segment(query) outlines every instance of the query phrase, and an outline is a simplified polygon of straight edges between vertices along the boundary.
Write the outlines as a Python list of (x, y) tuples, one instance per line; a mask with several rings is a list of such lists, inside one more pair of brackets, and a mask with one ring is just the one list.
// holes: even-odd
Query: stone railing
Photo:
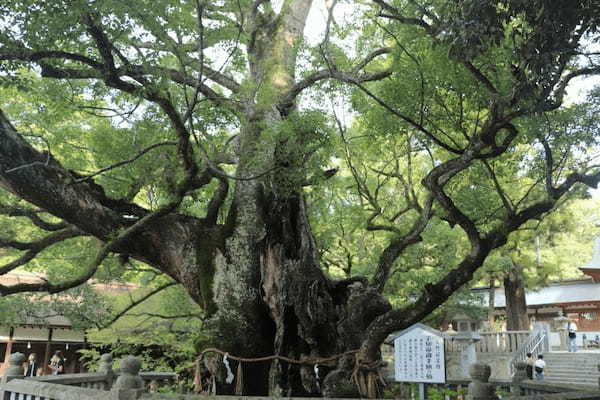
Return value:
[(543, 330), (538, 330), (531, 333), (531, 334), (527, 340), (515, 354), (510, 363), (510, 374), (514, 375), (518, 361), (519, 362), (527, 360), (527, 354), (531, 354), (535, 360), (539, 354), (541, 354), (549, 349), (549, 340), (547, 332)]
[(147, 391), (155, 391), (162, 383), (174, 383), (177, 375), (173, 373), (147, 372), (140, 373), (141, 362), (137, 358), (129, 356), (120, 361), (120, 371), (112, 371), (112, 357), (108, 355), (102, 355), (99, 373), (69, 374), (23, 378), (23, 364), (26, 358), (20, 353), (14, 353), (9, 360), (10, 364), (0, 386), (0, 400), (23, 400), (27, 399), (62, 400), (73, 400), (77, 399), (86, 400), (96, 399), (125, 400), (139, 399)]
[[(526, 371), (526, 362), (517, 362), (517, 370), (510, 385), (511, 396), (507, 398), (517, 400), (554, 400), (600, 400), (600, 390), (592, 390), (588, 387), (583, 387), (576, 385), (553, 384), (542, 381), (535, 381), (527, 380)], [(480, 363), (475, 363), (470, 366), (471, 381), (468, 386), (468, 393), (465, 400), (497, 400), (496, 387), (496, 383), (488, 381), (491, 374), (491, 369), (488, 365)]]
[(527, 342), (530, 335), (530, 331), (506, 331), (502, 332), (484, 332), (480, 333), (481, 339), (475, 346), (477, 353), (512, 353), (517, 351)]
[[(501, 332), (483, 332), (479, 333), (480, 339), (475, 345), (475, 349), (477, 353), (512, 353), (518, 351), (528, 340), (530, 335), (530, 331), (505, 331)], [(451, 334), (445, 341), (445, 345), (446, 351), (453, 352), (460, 352), (462, 348), (461, 344), (455, 341)]]

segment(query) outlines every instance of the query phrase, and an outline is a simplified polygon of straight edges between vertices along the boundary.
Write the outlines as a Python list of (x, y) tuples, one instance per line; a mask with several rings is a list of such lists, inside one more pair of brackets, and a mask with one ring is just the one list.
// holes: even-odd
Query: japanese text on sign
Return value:
[(416, 324), (411, 327), (403, 331), (394, 339), (395, 357), (395, 381), (433, 383), (445, 383), (446, 380), (444, 350), (444, 340), (441, 333), (433, 329), (421, 324)]

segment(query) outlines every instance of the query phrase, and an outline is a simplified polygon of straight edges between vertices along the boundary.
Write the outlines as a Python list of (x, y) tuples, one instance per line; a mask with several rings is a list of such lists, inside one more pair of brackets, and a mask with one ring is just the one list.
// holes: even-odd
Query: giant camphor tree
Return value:
[[(327, 395), (350, 395), (357, 385), (372, 395), (381, 344), (387, 335), (423, 319), (470, 279), (491, 252), (505, 244), (510, 233), (551, 211), (560, 200), (580, 185), (595, 186), (600, 179), (600, 170), (594, 163), (597, 122), (595, 97), (568, 119), (562, 107), (568, 85), (575, 78), (600, 73), (596, 54), (586, 50), (596, 38), (600, 12), (596, 1), (506, 0), (374, 0), (370, 2), (329, 2), (321, 40), (316, 46), (303, 39), (312, 0), (153, 0), (118, 1), (112, 0), (4, 0), (0, 5), (0, 76), (3, 86), (0, 119), (0, 181), (4, 217), (29, 221), (30, 241), (3, 233), (2, 245), (13, 257), (0, 267), (1, 274), (32, 263), (47, 248), (64, 245), (95, 251), (93, 260), (59, 280), (0, 287), (2, 296), (29, 291), (56, 293), (88, 281), (113, 254), (142, 262), (178, 282), (201, 307), (214, 345), (237, 356), (254, 357), (274, 354), (295, 359), (343, 355), (326, 372), (322, 387)], [(370, 274), (336, 280), (324, 272), (324, 261), (343, 241), (321, 241), (313, 228), (340, 211), (336, 207), (360, 208), (367, 214), (362, 226), (379, 240)], [(392, 309), (383, 292), (410, 250), (463, 243), (435, 280), (425, 285), (419, 295)], [(318, 392), (313, 367), (275, 360), (245, 369), (246, 394)], [(339, 117), (339, 105), (327, 109), (323, 100), (335, 94), (352, 113), (351, 123)], [(316, 208), (343, 181), (352, 193)], [(352, 23), (346, 26), (337, 22), (336, 5), (352, 12)], [(344, 241), (345, 252), (352, 261), (353, 243)], [(424, 254), (422, 268), (436, 268)], [(29, 107), (17, 106), (22, 95)], [(452, 231), (447, 237), (431, 232)]]

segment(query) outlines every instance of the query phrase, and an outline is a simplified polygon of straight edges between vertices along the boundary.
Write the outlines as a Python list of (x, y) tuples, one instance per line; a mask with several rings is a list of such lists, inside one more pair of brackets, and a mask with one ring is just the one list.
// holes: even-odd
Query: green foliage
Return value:
[(265, 134), (271, 135), (276, 147), (276, 156), (282, 168), (277, 170), (275, 174), (275, 187), (284, 191), (296, 191), (307, 182), (317, 185), (322, 178), (319, 174), (323, 165), (327, 165), (332, 154), (332, 138), (333, 132), (326, 115), (317, 110), (308, 110), (294, 113), (269, 128)]
[[(130, 353), (141, 358), (143, 370), (171, 371), (188, 375), (193, 366), (193, 356), (196, 352), (194, 345), (200, 337), (204, 335), (201, 315), (198, 314), (198, 307), (180, 287), (170, 287), (132, 308), (123, 316), (106, 328), (88, 330), (88, 336), (91, 342), (97, 344), (83, 354), (91, 368), (95, 368), (102, 353), (110, 350), (115, 360)], [(148, 293), (149, 289), (139, 289), (132, 292), (109, 296), (113, 315), (126, 307), (134, 300)]]
[[(373, 276), (385, 249), (418, 226), (432, 192), (423, 184), (435, 169), (471, 151), (491, 117), (503, 115), (489, 148), (509, 147), (497, 156), (480, 156), (459, 172), (449, 174), (417, 239), (395, 258), (384, 293), (395, 307), (410, 304), (433, 284), (452, 273), (471, 252), (469, 237), (441, 199), (444, 195), (481, 236), (508, 231), (507, 220), (528, 207), (552, 198), (550, 185), (560, 186), (570, 174), (591, 169), (598, 153), (600, 90), (592, 91), (586, 102), (559, 107), (558, 81), (579, 66), (574, 54), (582, 50), (582, 37), (598, 32), (598, 6), (592, 1), (512, 0), (388, 1), (404, 17), (382, 19), (368, 5), (352, 4), (357, 15), (346, 25), (332, 22), (329, 42), (314, 46), (302, 39), (271, 44), (285, 18), (267, 21), (274, 11), (270, 2), (236, 1), (207, 2), (88, 0), (11, 0), (0, 3), (0, 55), (9, 54), (0, 64), (0, 106), (32, 145), (81, 177), (101, 171), (94, 179), (94, 190), (152, 211), (170, 202), (185, 173), (172, 114), (182, 117), (198, 167), (247, 179), (246, 173), (259, 173), (256, 192), (276, 196), (304, 195), (321, 260), (330, 277)], [(513, 232), (505, 246), (490, 254), (474, 281), (487, 283), (516, 264), (525, 268), (528, 287), (537, 287), (551, 280), (579, 276), (575, 267), (586, 261), (597, 204), (582, 185), (563, 197), (559, 204)], [(171, 288), (133, 308), (109, 329), (99, 329), (91, 335), (118, 354), (137, 350), (148, 364), (159, 346), (167, 350), (159, 365), (145, 364), (145, 368), (189, 368), (181, 360), (210, 343), (218, 333), (204, 331), (203, 312), (180, 288)], [(168, 279), (124, 253), (121, 258), (107, 257), (94, 277), (98, 281), (130, 281), (143, 287), (136, 292), (103, 298), (86, 286), (57, 297), (1, 298), (0, 318), (16, 322), (32, 309), (31, 299), (71, 318), (78, 328), (102, 327), (112, 316)], [(25, 268), (46, 274), (51, 283), (77, 275), (102, 244), (98, 239), (79, 237), (48, 247)], [(202, 182), (184, 198), (177, 212), (203, 219), (221, 185), (216, 178), (209, 182)], [(45, 237), (30, 219), (0, 214), (1, 241), (33, 242)], [(431, 325), (459, 310), (472, 316), (481, 315), (483, 309), (471, 306), (468, 291), (460, 291), (428, 318)], [(237, 215), (230, 207), (246, 181), (229, 179), (231, 187), (219, 211), (218, 228), (226, 237)], [(340, 81), (318, 81), (297, 98), (289, 99), (288, 82), (310, 78), (316, 74), (341, 76)], [(3, 191), (0, 202), (21, 207), (52, 224), (60, 220)], [(6, 245), (0, 254), (4, 266), (25, 253)], [(384, 69), (392, 75), (369, 83), (358, 79)], [(360, 60), (383, 46), (390, 50), (363, 65)], [(98, 45), (98, 26), (111, 45)], [(219, 84), (216, 75), (232, 80), (237, 84)], [(77, 79), (55, 79), (58, 70)], [(96, 360), (100, 349), (85, 353), (90, 360)], [(114, 67), (105, 59), (107, 50), (114, 59)], [(339, 107), (351, 117), (342, 122)], [(511, 128), (519, 133), (509, 144)], [(43, 51), (28, 61), (24, 55)], [(184, 85), (181, 75), (193, 80)], [(173, 107), (165, 114), (164, 102)]]
[(447, 398), (456, 398), (459, 396), (465, 396), (468, 390), (466, 387), (464, 387), (459, 389), (455, 390), (447, 388), (440, 388), (442, 389), (434, 388), (428, 388), (427, 393), (427, 398), (433, 400), (443, 400)]
[(23, 324), (33, 324), (43, 326), (52, 325), (53, 317), (64, 316), (71, 322), (73, 329), (83, 331), (99, 324), (108, 319), (110, 310), (110, 305), (104, 297), (96, 292), (88, 285), (83, 285), (76, 288), (65, 291), (59, 294), (52, 295), (28, 294), (0, 298), (0, 307), (3, 325), (7, 326)]

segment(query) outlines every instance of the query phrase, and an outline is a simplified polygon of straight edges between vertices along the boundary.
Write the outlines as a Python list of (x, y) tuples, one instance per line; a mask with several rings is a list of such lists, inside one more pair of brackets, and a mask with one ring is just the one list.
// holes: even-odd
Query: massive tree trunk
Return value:
[[(328, 279), (322, 271), (315, 242), (310, 227), (303, 197), (299, 188), (290, 188), (290, 182), (279, 182), (274, 179), (238, 182), (236, 196), (228, 222), (233, 228), (225, 243), (223, 251), (218, 254), (213, 288), (218, 310), (209, 323), (215, 332), (227, 333), (218, 337), (217, 345), (233, 354), (248, 357), (255, 357), (274, 354), (294, 359), (327, 357), (359, 348), (368, 325), (376, 316), (389, 309), (389, 305), (381, 296), (366, 285), (366, 281), (354, 280), (335, 282)], [(293, 394), (318, 395), (319, 387), (312, 365), (299, 365), (275, 360), (246, 370), (247, 393), (254, 394), (268, 393), (288, 396)], [(243, 173), (258, 174), (256, 164)], [(328, 369), (322, 369), (320, 379), (324, 377)], [(341, 377), (351, 381), (348, 372)], [(266, 144), (257, 151), (268, 149)]]
[[(257, 179), (237, 180), (233, 201), (226, 225), (227, 235), (223, 248), (217, 252), (213, 289), (217, 311), (208, 324), (214, 330), (217, 345), (233, 354), (248, 357), (275, 355), (295, 359), (328, 357), (358, 348), (364, 339), (364, 332), (373, 319), (391, 308), (381, 295), (368, 287), (366, 280), (331, 281), (323, 274), (313, 234), (310, 227), (301, 185), (305, 177), (297, 175), (305, 170), (293, 154), (303, 147), (303, 135), (298, 133), (295, 140), (278, 137), (277, 126), (295, 111), (294, 103), (281, 108), (279, 101), (291, 90), (295, 80), (297, 41), (301, 39), (311, 1), (286, 2), (281, 13), (284, 17), (275, 30), (258, 38), (249, 48), (251, 81), (258, 82), (273, 101), (257, 104), (251, 99), (246, 99), (247, 120), (243, 121), (239, 140), (237, 177), (258, 177), (273, 168), (276, 172)], [(246, 394), (297, 395), (318, 395), (320, 391), (313, 364), (301, 365), (275, 360), (245, 369)], [(328, 386), (340, 387), (340, 381), (351, 382), (347, 359), (340, 361), (344, 371)], [(320, 380), (332, 369), (321, 368)], [(358, 394), (355, 387), (345, 393)]]
[(527, 307), (525, 295), (525, 289), (523, 280), (522, 271), (517, 265), (513, 263), (513, 267), (504, 278), (504, 285), (506, 304), (507, 326), (507, 330), (511, 331), (524, 330), (529, 330), (529, 320), (527, 312)]

